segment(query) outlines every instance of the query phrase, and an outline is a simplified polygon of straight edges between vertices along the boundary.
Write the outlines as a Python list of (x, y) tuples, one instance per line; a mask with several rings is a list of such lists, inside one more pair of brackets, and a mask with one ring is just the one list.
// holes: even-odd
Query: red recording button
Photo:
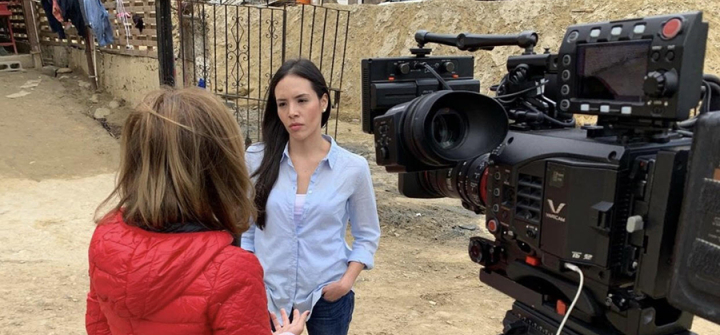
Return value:
[(487, 226), (488, 230), (492, 233), (496, 233), (498, 229), (498, 224), (496, 220), (492, 219), (488, 221)]
[(541, 263), (539, 258), (533, 256), (527, 255), (525, 260), (527, 264), (535, 267), (540, 265)]
[(662, 33), (663, 37), (667, 39), (671, 39), (675, 37), (679, 34), (682, 29), (682, 22), (681, 20), (677, 18), (673, 18), (666, 22), (664, 26), (663, 25)]

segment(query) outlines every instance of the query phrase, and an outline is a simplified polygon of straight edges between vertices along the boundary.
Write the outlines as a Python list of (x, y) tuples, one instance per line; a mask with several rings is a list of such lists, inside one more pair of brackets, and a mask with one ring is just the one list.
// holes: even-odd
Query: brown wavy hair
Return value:
[(248, 229), (250, 220), (255, 220), (257, 213), (254, 203), (254, 187), (248, 173), (244, 156), (245, 148), (239, 125), (219, 98), (203, 89), (195, 88), (174, 89), (163, 88), (147, 95), (125, 122), (121, 139), (121, 158), (117, 186), (99, 207), (98, 211), (114, 198), (118, 201), (110, 213), (121, 212), (126, 223), (151, 230), (161, 231), (170, 226), (189, 222), (198, 223), (212, 230), (227, 230), (236, 237)]

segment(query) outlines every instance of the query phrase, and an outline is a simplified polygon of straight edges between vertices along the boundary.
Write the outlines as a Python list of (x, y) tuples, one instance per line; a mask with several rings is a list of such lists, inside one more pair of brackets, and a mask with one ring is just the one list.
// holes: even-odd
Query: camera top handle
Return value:
[(515, 35), (499, 35), (493, 34), (487, 35), (477, 34), (461, 33), (456, 35), (450, 34), (439, 34), (433, 33), (423, 30), (418, 30), (415, 35), (415, 39), (421, 49), (426, 43), (433, 43), (454, 46), (463, 51), (492, 50), (497, 46), (509, 46), (516, 45), (526, 49), (526, 54), (532, 54), (534, 46), (538, 43), (538, 34), (533, 31), (525, 31)]

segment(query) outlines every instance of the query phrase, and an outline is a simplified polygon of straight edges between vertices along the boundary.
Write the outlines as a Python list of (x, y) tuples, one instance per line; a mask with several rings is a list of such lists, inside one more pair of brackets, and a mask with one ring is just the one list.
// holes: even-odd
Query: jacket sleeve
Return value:
[[(88, 335), (111, 334), (107, 320), (103, 312), (101, 311), (99, 303), (91, 281), (90, 290), (87, 296), (87, 307), (85, 319), (86, 323), (86, 330)], [(94, 267), (91, 262), (90, 266), (91, 276), (94, 269)]]
[(209, 303), (209, 314), (214, 335), (242, 335), (272, 334), (265, 287), (263, 281), (263, 270), (258, 260), (253, 254), (237, 249), (230, 258), (222, 262), (218, 270)]

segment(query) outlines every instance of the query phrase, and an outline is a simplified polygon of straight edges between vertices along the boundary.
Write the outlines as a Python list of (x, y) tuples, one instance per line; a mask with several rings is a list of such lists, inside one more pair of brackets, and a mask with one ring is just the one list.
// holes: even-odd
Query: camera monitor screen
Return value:
[(578, 45), (577, 64), (577, 75), (576, 79), (578, 83), (577, 97), (583, 99), (620, 101), (629, 102), (642, 102), (644, 94), (643, 87), (644, 77), (647, 73), (647, 60), (651, 41), (644, 41)]

